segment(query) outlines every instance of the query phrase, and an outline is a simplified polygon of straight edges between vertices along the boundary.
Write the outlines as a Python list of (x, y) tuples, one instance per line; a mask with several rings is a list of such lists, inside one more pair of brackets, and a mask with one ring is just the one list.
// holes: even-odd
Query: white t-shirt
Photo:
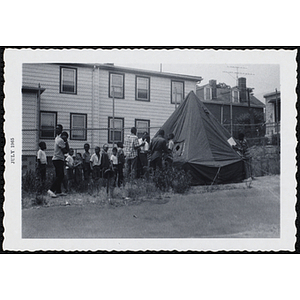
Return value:
[(143, 151), (148, 151), (149, 149), (149, 145), (147, 141), (145, 140), (143, 141), (141, 137), (138, 141), (140, 146), (142, 143), (145, 143), (145, 145), (141, 147), (140, 148), (140, 149), (143, 153)]
[(47, 164), (47, 159), (46, 154), (43, 150), (39, 149), (37, 153), (37, 159), (40, 160), (41, 164)]
[(61, 137), (60, 135), (55, 138), (54, 151), (54, 155), (52, 159), (53, 160), (64, 160), (64, 155), (62, 149), (64, 149), (66, 147), (66, 143), (64, 141)]
[(73, 157), (69, 154), (68, 155), (66, 158), (66, 169), (68, 169), (74, 167), (74, 161)]
[(99, 154), (99, 159), (98, 156), (95, 154), (97, 153), (93, 153), (91, 157), (90, 162), (92, 162), (92, 166), (100, 166), (101, 164), (101, 154)]
[(117, 165), (118, 164), (118, 160), (117, 156), (116, 156), (112, 154), (111, 156), (111, 160), (113, 164), (113, 165)]

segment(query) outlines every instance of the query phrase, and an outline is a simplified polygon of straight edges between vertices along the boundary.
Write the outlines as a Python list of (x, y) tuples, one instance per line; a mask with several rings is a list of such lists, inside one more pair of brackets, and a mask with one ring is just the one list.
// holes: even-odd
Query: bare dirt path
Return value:
[(58, 206), (23, 209), (22, 216), (22, 238), (214, 238), (218, 237), (247, 238), (280, 238), (280, 194), (279, 190), (280, 176), (268, 176), (258, 178), (252, 182), (252, 187), (247, 189), (244, 184), (231, 185), (229, 189), (223, 188), (209, 192), (205, 192), (199, 187), (194, 187), (188, 195), (175, 195), (169, 198), (147, 200), (121, 206), (103, 205), (92, 204), (82, 205)]

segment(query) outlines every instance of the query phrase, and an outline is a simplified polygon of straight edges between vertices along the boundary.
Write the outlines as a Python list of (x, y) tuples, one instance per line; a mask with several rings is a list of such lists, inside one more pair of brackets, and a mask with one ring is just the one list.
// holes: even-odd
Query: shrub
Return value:
[(157, 171), (153, 178), (153, 180), (157, 188), (164, 192), (166, 192), (172, 189), (174, 193), (184, 193), (188, 191), (190, 189), (192, 176), (191, 178), (190, 173), (183, 170), (181, 169), (175, 168), (173, 169), (169, 169), (161, 171)]
[(41, 181), (40, 181), (38, 172), (30, 170), (25, 173), (22, 177), (22, 192), (29, 193), (35, 193), (42, 194), (46, 192), (48, 190), (52, 183), (53, 179), (53, 173), (47, 169), (46, 180), (44, 184), (42, 185)]
[(38, 180), (36, 172), (30, 170), (26, 172), (25, 175), (22, 176), (22, 190), (26, 192), (36, 192), (38, 187)]

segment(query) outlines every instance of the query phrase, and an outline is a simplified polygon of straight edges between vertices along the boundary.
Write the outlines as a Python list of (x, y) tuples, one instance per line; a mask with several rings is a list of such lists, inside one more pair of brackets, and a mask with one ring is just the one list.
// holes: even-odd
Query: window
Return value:
[(207, 87), (209, 88), (205, 88), (205, 100), (211, 100), (212, 99), (211, 94), (211, 88)]
[(86, 140), (87, 138), (86, 128), (87, 126), (87, 115), (85, 114), (79, 114), (71, 113), (70, 116), (70, 139), (73, 140)]
[(77, 69), (73, 68), (69, 68), (61, 67), (60, 70), (60, 93), (64, 93), (75, 94), (77, 93)]
[[(122, 118), (114, 118), (114, 126), (113, 125), (113, 118), (109, 116), (108, 121), (108, 142), (111, 143), (123, 142), (124, 140), (124, 135), (123, 131), (124, 125), (124, 119)], [(113, 129), (114, 128), (114, 131)]]
[(233, 102), (234, 102), (238, 103), (239, 101), (239, 94), (237, 90), (234, 90), (233, 93)]
[(147, 77), (136, 76), (136, 100), (150, 101), (150, 79), (151, 78)]
[(57, 119), (57, 113), (55, 112), (40, 112), (40, 138), (52, 139), (55, 138), (55, 130)]
[(135, 119), (135, 126), (137, 129), (137, 134), (138, 138), (141, 138), (144, 132), (148, 132), (150, 136), (150, 120)]
[(119, 98), (123, 99), (124, 97), (124, 74), (110, 73), (109, 82), (109, 97), (111, 98), (116, 97), (114, 98)]
[(183, 101), (184, 97), (184, 82), (180, 81), (171, 81), (171, 103), (174, 104), (176, 103), (179, 104)]

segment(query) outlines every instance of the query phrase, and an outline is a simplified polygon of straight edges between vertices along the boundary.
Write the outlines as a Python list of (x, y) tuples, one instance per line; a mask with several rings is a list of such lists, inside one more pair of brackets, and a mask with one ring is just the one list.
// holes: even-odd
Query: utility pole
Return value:
[(177, 89), (175, 86), (175, 111), (177, 108)]
[(115, 93), (114, 86), (112, 87), (113, 89), (113, 130), (112, 134), (113, 136), (112, 135), (113, 146), (114, 148), (115, 138)]
[(232, 137), (233, 135), (233, 114), (232, 99), (232, 90), (230, 87), (229, 99), (230, 97), (230, 131)]
[[(38, 130), (37, 135), (37, 141), (36, 145), (40, 144), (39, 143), (40, 133), (40, 105), (41, 87), (40, 82), (38, 85), (37, 102), (37, 114), (38, 112), (37, 119), (37, 126)], [(55, 137), (55, 132), (54, 135)], [(38, 149), (38, 146), (37, 147)]]
[(276, 95), (275, 102), (275, 112), (276, 120), (275, 118), (276, 137), (278, 150), (279, 152), (279, 125), (278, 127), (279, 121), (279, 113), (278, 104), (277, 89), (275, 89), (275, 97)]
[(252, 90), (251, 88), (247, 88), (248, 105), (249, 112), (250, 118), (250, 130), (251, 138), (253, 137), (253, 133), (254, 119), (253, 111), (251, 107), (251, 103), (250, 100), (252, 98), (250, 98)]

